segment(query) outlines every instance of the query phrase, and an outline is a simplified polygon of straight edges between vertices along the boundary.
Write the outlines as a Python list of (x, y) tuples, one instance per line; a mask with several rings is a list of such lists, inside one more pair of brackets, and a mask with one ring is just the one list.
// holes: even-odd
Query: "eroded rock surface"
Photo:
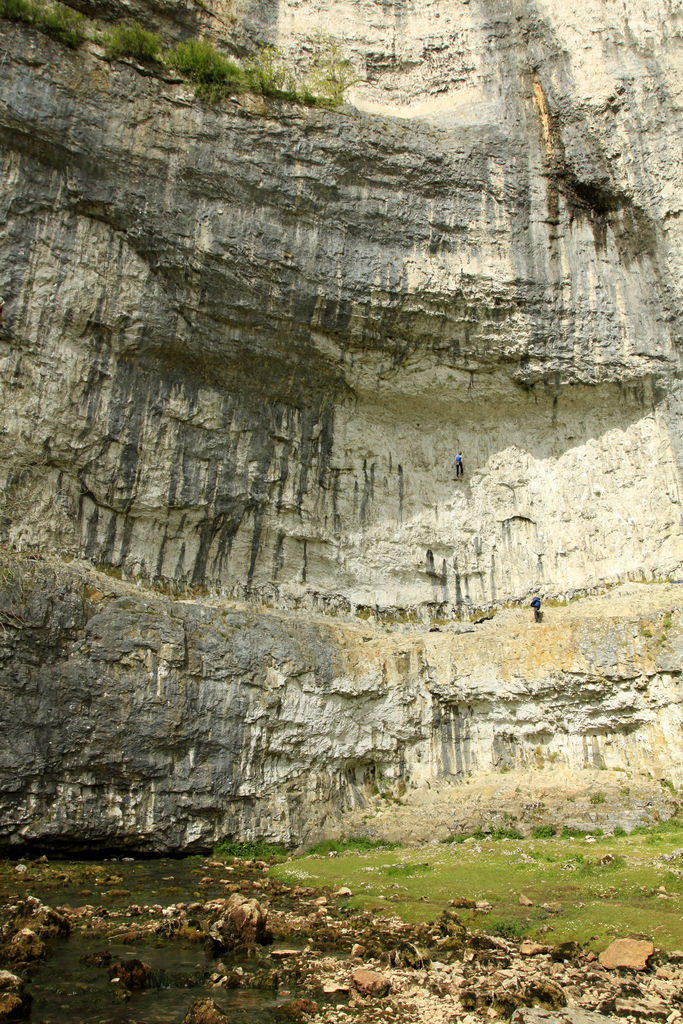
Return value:
[[(488, 2), (379, 5), (361, 0), (167, 6), (136, 1), (125, 9), (159, 28), (169, 41), (203, 30), (238, 52), (264, 41), (279, 42), (295, 65), (314, 26), (344, 23), (344, 43), (361, 77), (352, 97), (371, 113), (314, 110), (246, 97), (214, 107), (193, 101), (188, 85), (104, 59), (96, 46), (72, 53), (21, 25), (6, 23), (0, 109), (1, 211), (5, 230), (0, 279), (7, 307), (0, 335), (3, 531), (12, 541), (79, 555), (171, 584), (205, 586), (281, 604), (337, 609), (463, 611), (543, 591), (557, 596), (634, 576), (678, 576), (681, 559), (680, 216), (680, 22), (663, 0), (638, 5)], [(120, 4), (77, 5), (104, 18), (122, 16)], [(454, 455), (464, 451), (465, 477), (454, 480)]]
[[(558, 774), (555, 788), (565, 802), (570, 774), (591, 766), (601, 776), (596, 785), (617, 796), (623, 775), (597, 771), (625, 765), (676, 783), (681, 774), (681, 617), (677, 585), (635, 586), (548, 611), (542, 625), (533, 624), (529, 609), (509, 609), (475, 629), (455, 622), (438, 634), (400, 627), (392, 633), (372, 625), (208, 602), (177, 601), (113, 580), (82, 565), (62, 566), (5, 556), (0, 591), (0, 725), (5, 741), (0, 750), (0, 837), (4, 843), (109, 844), (158, 850), (206, 847), (220, 837), (261, 836), (294, 844), (340, 827), (340, 815), (363, 808), (378, 792), (404, 792), (404, 803), (395, 807), (401, 838), (419, 839), (427, 828), (445, 834), (466, 826), (462, 813), (470, 786), (456, 800), (446, 792), (437, 814), (431, 800), (440, 788), (488, 773), (492, 801), (480, 803), (475, 821), (529, 805), (528, 828), (537, 823), (533, 804), (553, 806), (541, 791), (544, 767)], [(636, 780), (623, 817), (603, 818), (584, 792), (581, 805), (607, 828), (672, 814), (671, 793), (655, 780)], [(514, 771), (536, 772), (536, 789), (515, 795)], [(392, 824), (379, 815), (375, 824), (384, 835)]]

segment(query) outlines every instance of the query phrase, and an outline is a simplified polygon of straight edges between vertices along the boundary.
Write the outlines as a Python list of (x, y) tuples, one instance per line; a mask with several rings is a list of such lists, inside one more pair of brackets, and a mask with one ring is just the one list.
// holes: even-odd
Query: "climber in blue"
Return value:
[(456, 478), (462, 475), (464, 476), (464, 467), (463, 462), (462, 453), (459, 452), (456, 456), (456, 461), (455, 459), (456, 467)]
[(530, 606), (534, 609), (534, 622), (541, 622), (541, 611), (540, 613), (541, 602), (540, 598), (537, 596), (531, 600)]

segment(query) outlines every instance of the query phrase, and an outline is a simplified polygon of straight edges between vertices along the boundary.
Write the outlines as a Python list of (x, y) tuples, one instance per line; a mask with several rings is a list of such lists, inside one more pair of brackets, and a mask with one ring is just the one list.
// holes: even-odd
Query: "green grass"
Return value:
[(181, 74), (193, 83), (197, 95), (214, 103), (228, 94), (246, 91), (250, 83), (247, 73), (235, 63), (225, 58), (212, 46), (204, 40), (190, 40), (177, 44), (167, 55), (167, 62)]
[[(396, 915), (412, 923), (435, 920), (454, 897), (489, 901), (494, 907), (489, 915), (458, 909), (467, 927), (516, 938), (527, 935), (549, 943), (573, 940), (598, 952), (614, 938), (632, 933), (650, 934), (658, 947), (669, 949), (683, 948), (683, 879), (659, 857), (683, 846), (683, 822), (678, 819), (618, 837), (601, 836), (590, 846), (582, 835), (573, 836), (568, 829), (561, 836), (500, 842), (491, 839), (479, 840), (476, 847), (454, 843), (411, 848), (354, 850), (349, 848), (333, 859), (303, 855), (271, 869), (271, 876), (288, 882), (335, 888), (345, 884), (353, 891), (352, 905), (375, 912)], [(561, 903), (559, 915), (543, 911), (543, 903)], [(677, 897), (660, 901), (657, 891), (660, 884)], [(521, 893), (533, 901), (531, 907), (519, 906)]]
[(137, 21), (129, 25), (118, 25), (104, 35), (104, 44), (107, 55), (110, 59), (117, 59), (123, 57), (131, 57), (142, 63), (159, 63), (162, 59), (162, 46), (161, 39), (156, 35), (145, 30)]
[(327, 855), (332, 852), (339, 853), (350, 851), (367, 851), (377, 849), (395, 850), (400, 844), (383, 840), (377, 840), (364, 837), (351, 837), (339, 840), (324, 840), (311, 847), (306, 851), (306, 855)]
[(214, 845), (213, 852), (215, 856), (230, 857), (248, 860), (252, 859), (261, 860), (280, 860), (289, 856), (286, 849), (283, 845), (257, 841), (247, 841), (241, 842), (221, 841)]
[(538, 825), (533, 830), (533, 838), (535, 839), (552, 838), (555, 834), (555, 828), (551, 825)]
[(70, 48), (78, 48), (86, 37), (85, 28), (86, 20), (82, 14), (60, 3), (46, 4), (31, 0), (0, 0), (0, 17), (12, 20), (25, 22), (43, 33), (51, 36)]
[(334, 109), (342, 104), (345, 92), (356, 80), (350, 64), (332, 37), (323, 35), (313, 42), (313, 63), (307, 80), (297, 81), (280, 51), (271, 46), (263, 47), (240, 65), (225, 57), (205, 39), (195, 39), (179, 43), (164, 54), (162, 40), (137, 22), (120, 24), (103, 32), (94, 22), (94, 31), (86, 32), (87, 21), (81, 13), (60, 2), (46, 3), (41, 0), (0, 0), (0, 18), (23, 22), (73, 48), (79, 47), (88, 36), (101, 39), (109, 59), (128, 57), (149, 65), (168, 65), (193, 84), (196, 97), (215, 104), (231, 95), (247, 92), (273, 97), (303, 105)]
[(453, 843), (460, 844), (464, 843), (467, 838), (472, 838), (478, 840), (490, 839), (494, 841), (511, 840), (523, 839), (522, 833), (514, 827), (493, 827), (488, 835), (479, 827), (471, 833), (457, 833), (439, 841), (444, 844), (449, 844)]

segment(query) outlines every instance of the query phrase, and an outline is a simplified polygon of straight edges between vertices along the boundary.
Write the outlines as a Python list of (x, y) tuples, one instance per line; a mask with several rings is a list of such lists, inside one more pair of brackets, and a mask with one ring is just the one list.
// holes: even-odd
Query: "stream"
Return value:
[[(269, 1024), (278, 1018), (273, 1011), (297, 993), (287, 990), (279, 994), (277, 988), (216, 988), (211, 979), (219, 962), (226, 971), (243, 974), (276, 967), (277, 945), (258, 947), (254, 955), (223, 953), (218, 960), (203, 942), (181, 935), (136, 935), (136, 927), (153, 919), (162, 920), (161, 909), (174, 905), (196, 906), (227, 895), (226, 882), (234, 889), (242, 883), (253, 886), (264, 871), (240, 864), (224, 865), (201, 856), (174, 859), (82, 861), (0, 861), (0, 913), (5, 921), (15, 900), (33, 896), (51, 907), (85, 911), (82, 920), (74, 918), (70, 935), (50, 940), (48, 956), (22, 973), (33, 998), (31, 1021), (35, 1024), (73, 1024), (78, 1021), (107, 1024), (180, 1024), (195, 999), (210, 997), (237, 1024)], [(135, 957), (153, 968), (152, 988), (130, 992), (110, 979), (110, 965)], [(11, 963), (0, 966), (16, 969)]]

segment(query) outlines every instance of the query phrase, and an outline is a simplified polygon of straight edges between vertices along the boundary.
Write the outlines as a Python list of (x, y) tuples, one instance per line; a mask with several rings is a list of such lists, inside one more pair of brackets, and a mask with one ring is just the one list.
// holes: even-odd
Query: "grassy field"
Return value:
[[(354, 848), (354, 843), (322, 844), (318, 850), (271, 867), (271, 876), (288, 883), (337, 888), (346, 885), (353, 891), (352, 905), (415, 923), (435, 919), (451, 899), (487, 900), (493, 907), (488, 913), (467, 909), (458, 911), (469, 928), (512, 937), (527, 937), (550, 943), (572, 940), (599, 952), (615, 937), (635, 933), (649, 936), (659, 949), (683, 949), (683, 821), (679, 819), (627, 835), (597, 837), (595, 843), (587, 843), (585, 837), (568, 836), (539, 839), (469, 839), (465, 842), (412, 847)], [(519, 905), (520, 894), (532, 901), (532, 906)], [(543, 909), (543, 904), (559, 904), (561, 908)]]

